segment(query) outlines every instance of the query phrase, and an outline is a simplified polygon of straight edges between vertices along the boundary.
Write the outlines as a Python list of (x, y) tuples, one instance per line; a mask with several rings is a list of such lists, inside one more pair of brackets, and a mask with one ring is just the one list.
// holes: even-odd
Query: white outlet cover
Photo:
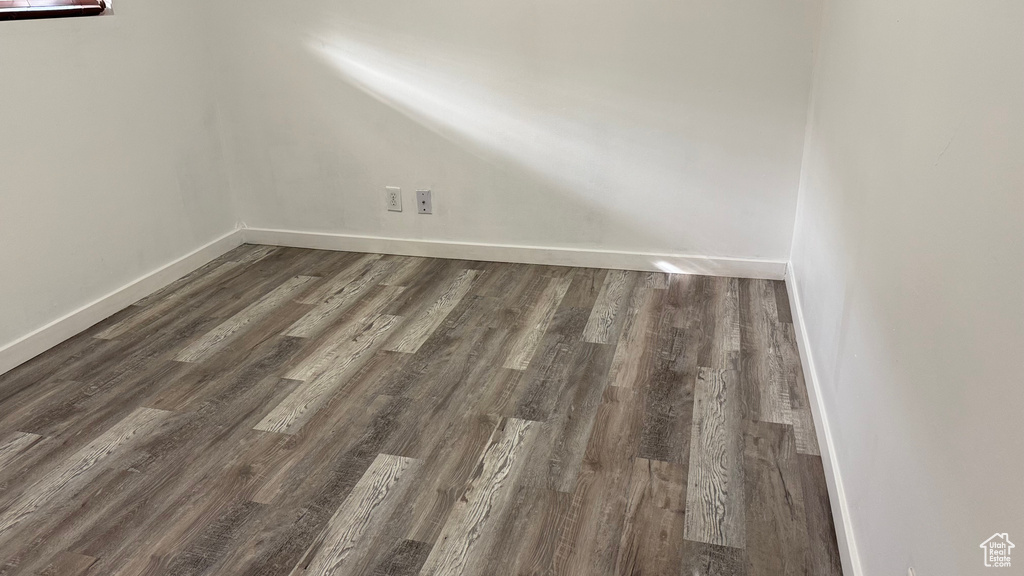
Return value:
[(430, 189), (417, 190), (417, 205), (418, 213), (423, 214), (432, 214), (432, 195)]
[(400, 187), (387, 186), (385, 192), (385, 200), (388, 211), (402, 212), (401, 190)]

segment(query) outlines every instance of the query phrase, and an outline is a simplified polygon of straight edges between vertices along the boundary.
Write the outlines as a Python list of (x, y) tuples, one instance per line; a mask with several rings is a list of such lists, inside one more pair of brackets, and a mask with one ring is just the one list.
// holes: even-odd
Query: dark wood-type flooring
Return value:
[(826, 488), (784, 286), (781, 282), (344, 253), (245, 245), (0, 377), (0, 574), (81, 575), (162, 574), (389, 575), (839, 575), (840, 567)]

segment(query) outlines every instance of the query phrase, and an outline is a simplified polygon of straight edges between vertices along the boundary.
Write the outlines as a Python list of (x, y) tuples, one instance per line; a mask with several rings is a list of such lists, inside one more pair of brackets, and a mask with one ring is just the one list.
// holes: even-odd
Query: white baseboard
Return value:
[(822, 397), (820, 381), (814, 362), (804, 320), (800, 297), (792, 263), (786, 269), (786, 282), (801, 361), (810, 399), (811, 409), (816, 431), (827, 484), (843, 571), (846, 576), (864, 576), (857, 549), (847, 501), (841, 478), (832, 436)]
[(0, 348), (0, 374), (4, 373), (110, 316), (137, 301), (211, 261), (243, 243), (241, 230), (235, 230), (217, 239), (76, 310)]
[(418, 240), (252, 228), (243, 228), (232, 231), (186, 255), (0, 348), (0, 375), (97, 323), (245, 242), (306, 248), (473, 260), (651, 271), (665, 271), (723, 276), (769, 279), (785, 278), (786, 263), (781, 261), (693, 256), (688, 255), (503, 245), (444, 241)]
[(244, 241), (248, 243), (318, 249), (471, 260), (647, 271), (656, 271), (779, 280), (785, 278), (786, 262), (779, 261), (601, 250), (505, 245), (447, 241), (419, 240), (314, 232), (252, 228), (245, 228)]

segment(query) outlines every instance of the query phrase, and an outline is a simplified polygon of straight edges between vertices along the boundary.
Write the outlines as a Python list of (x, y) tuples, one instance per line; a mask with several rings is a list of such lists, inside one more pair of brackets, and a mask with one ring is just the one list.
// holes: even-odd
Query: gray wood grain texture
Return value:
[(742, 313), (743, 340), (747, 343), (743, 369), (743, 383), (748, 394), (752, 394), (757, 407), (756, 420), (791, 425), (789, 386), (783, 364), (781, 341), (782, 325), (778, 322), (774, 287), (771, 281), (745, 279), (740, 281), (743, 301)]
[(775, 296), (776, 304), (777, 319), (779, 323), (792, 324), (793, 320), (786, 283), (783, 281), (773, 281), (772, 283)]
[(388, 273), (381, 281), (381, 285), (390, 286), (399, 286), (406, 287), (416, 282), (417, 274), (422, 267), (429, 264), (430, 260), (425, 258), (413, 257), (403, 256), (405, 257), (392, 257), (393, 265)]
[[(610, 382), (615, 386), (643, 388), (647, 387), (657, 367), (660, 322), (665, 302), (666, 290), (644, 285), (636, 288), (631, 297), (627, 309), (621, 336), (617, 341), (615, 355), (612, 364)], [(654, 286), (662, 286), (659, 282)]]
[(683, 548), (683, 560), (681, 574), (688, 576), (752, 576), (756, 573), (749, 572), (745, 550), (742, 549), (690, 541), (685, 541)]
[(273, 253), (275, 249), (271, 247), (261, 246), (240, 255), (234, 259), (225, 261), (214, 268), (198, 276), (191, 283), (180, 285), (181, 289), (171, 292), (158, 303), (149, 305), (149, 298), (143, 299), (131, 307), (137, 309), (136, 313), (98, 332), (93, 337), (103, 339), (116, 339), (168, 313), (188, 299), (201, 298), (214, 291), (219, 283), (229, 281), (236, 277), (239, 271)]
[(474, 270), (463, 270), (446, 288), (437, 300), (421, 315), (402, 327), (401, 336), (386, 349), (397, 352), (415, 353), (433, 332), (469, 291), (478, 272)]
[[(602, 576), (625, 574), (841, 574), (831, 511), (793, 328), (778, 283), (722, 278), (242, 246), (0, 378), (0, 573), (50, 574), (269, 575), (340, 573), (395, 576), (428, 573)], [(176, 360), (189, 346), (196, 355), (188, 363)], [(397, 478), (388, 464), (409, 463)], [(283, 287), (298, 277), (309, 278), (291, 291)]]
[[(243, 269), (249, 268), (258, 261), (280, 252), (281, 248), (263, 245), (244, 245), (234, 250), (229, 252), (175, 281), (161, 289), (138, 300), (131, 306), (141, 308), (151, 308), (156, 302), (169, 298), (180, 300), (182, 296), (195, 293), (196, 289), (201, 289), (211, 285), (210, 280), (216, 281), (222, 273), (228, 270), (238, 270), (235, 264), (243, 265)], [(230, 263), (226, 270), (220, 267)]]
[(43, 437), (37, 434), (18, 432), (13, 432), (3, 439), (0, 443), (0, 470), (12, 465), (15, 460), (25, 451), (29, 449)]
[(289, 378), (306, 380), (256, 425), (253, 429), (271, 432), (292, 433), (309, 419), (310, 415), (326, 400), (328, 395), (346, 382), (347, 378), (362, 366), (388, 333), (399, 322), (397, 317), (377, 314), (364, 325), (352, 330), (344, 330), (329, 344), (327, 349), (315, 355), (314, 359), (290, 374)]
[(374, 569), (370, 576), (417, 576), (431, 548), (430, 544), (413, 540), (401, 540), (392, 547), (381, 561)]
[(320, 305), (335, 299), (347, 291), (352, 291), (366, 286), (365, 280), (373, 270), (387, 271), (381, 269), (381, 260), (383, 256), (379, 254), (364, 254), (347, 264), (336, 274), (308, 293), (298, 301), (303, 304)]
[(640, 574), (668, 574), (677, 572), (682, 562), (683, 536), (686, 500), (687, 471), (684, 465), (641, 458), (635, 458), (629, 486), (625, 523), (616, 561), (616, 573), (625, 575)]
[(608, 272), (596, 301), (593, 306), (588, 322), (584, 330), (583, 337), (586, 342), (605, 344), (614, 342), (617, 338), (623, 319), (621, 314), (627, 305), (627, 299), (632, 287), (636, 282), (638, 274), (633, 272), (612, 270)]
[(737, 381), (735, 372), (701, 367), (696, 386), (688, 475), (685, 534), (686, 539), (711, 544), (741, 548), (746, 545), (746, 524), (744, 514), (743, 434), (741, 424)]
[[(327, 285), (329, 295), (322, 299), (316, 295), (302, 299), (301, 303), (316, 304), (316, 306), (293, 324), (285, 333), (290, 336), (307, 338), (315, 335), (335, 318), (343, 314), (358, 302), (362, 296), (375, 287), (386, 276), (393, 264), (388, 261), (375, 261), (368, 265), (366, 270), (354, 279), (350, 279), (345, 273), (341, 274), (344, 280), (350, 280), (347, 284), (338, 285), (338, 276)], [(388, 297), (385, 303), (396, 297), (401, 290), (380, 292)]]
[(137, 408), (120, 422), (102, 434), (47, 474), (32, 486), (0, 514), (0, 540), (9, 537), (15, 527), (41, 508), (70, 486), (80, 484), (91, 478), (96, 466), (116, 452), (127, 443), (142, 436), (154, 427), (170, 413), (165, 411), (146, 408)]
[(794, 428), (797, 451), (802, 454), (821, 455), (811, 409), (811, 402), (804, 377), (794, 328), (792, 324), (782, 324), (780, 330), (780, 342), (783, 366), (783, 371), (787, 386), (790, 404), (789, 417)]
[(96, 562), (96, 558), (84, 555), (67, 552), (61, 552), (40, 572), (40, 576), (82, 576), (88, 573), (90, 567)]
[(806, 521), (806, 532), (808, 536), (807, 547), (810, 557), (810, 573), (823, 576), (841, 576), (842, 568), (828, 493), (821, 458), (817, 456), (799, 454), (796, 458), (799, 471)]
[(523, 321), (522, 327), (514, 340), (508, 357), (504, 363), (505, 368), (520, 370), (525, 370), (528, 366), (555, 313), (566, 293), (571, 283), (571, 278), (552, 278), (549, 282), (547, 287), (533, 305)]
[(198, 362), (210, 356), (232, 338), (248, 327), (264, 318), (285, 301), (291, 298), (315, 278), (307, 276), (297, 276), (290, 279), (253, 304), (227, 320), (185, 348), (174, 358), (178, 361), (185, 362)]
[(744, 471), (747, 486), (745, 508), (747, 530), (746, 551), (750, 573), (792, 575), (806, 574), (810, 551), (798, 462), (793, 427), (761, 422), (753, 422), (746, 425)]
[(512, 485), (521, 467), (521, 453), (535, 436), (536, 429), (533, 423), (523, 420), (509, 419), (502, 428), (496, 429), (493, 441), (481, 458), (479, 472), (449, 516), (438, 540), (421, 570), (423, 576), (454, 576), (479, 573), (474, 567), (487, 553), (493, 543), (495, 518), (506, 512), (513, 491)]
[(322, 576), (354, 574), (361, 558), (368, 547), (366, 542), (375, 537), (399, 501), (401, 493), (413, 482), (420, 463), (412, 459), (384, 454), (379, 454), (328, 523), (317, 550), (305, 570), (306, 576)]

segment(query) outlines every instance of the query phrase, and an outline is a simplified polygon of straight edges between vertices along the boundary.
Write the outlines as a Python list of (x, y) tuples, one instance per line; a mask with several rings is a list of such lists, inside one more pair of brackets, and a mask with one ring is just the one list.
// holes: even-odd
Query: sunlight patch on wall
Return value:
[[(631, 200), (631, 191), (658, 189), (674, 190), (676, 197), (708, 197), (700, 182), (689, 182), (683, 161), (689, 153), (680, 143), (680, 137), (658, 126), (638, 125), (636, 118), (609, 109), (599, 96), (574, 92), (545, 79), (526, 77), (512, 68), (505, 68), (434, 50), (420, 42), (391, 36), (386, 47), (376, 41), (363, 39), (365, 30), (308, 37), (306, 48), (333, 68), (343, 80), (396, 111), (488, 162), (510, 163), (569, 193), (586, 196), (587, 202), (602, 205), (620, 215), (637, 215), (636, 220), (651, 223), (651, 208)], [(673, 227), (672, 206), (666, 206), (664, 212), (654, 216), (662, 222), (648, 228), (664, 230)]]

